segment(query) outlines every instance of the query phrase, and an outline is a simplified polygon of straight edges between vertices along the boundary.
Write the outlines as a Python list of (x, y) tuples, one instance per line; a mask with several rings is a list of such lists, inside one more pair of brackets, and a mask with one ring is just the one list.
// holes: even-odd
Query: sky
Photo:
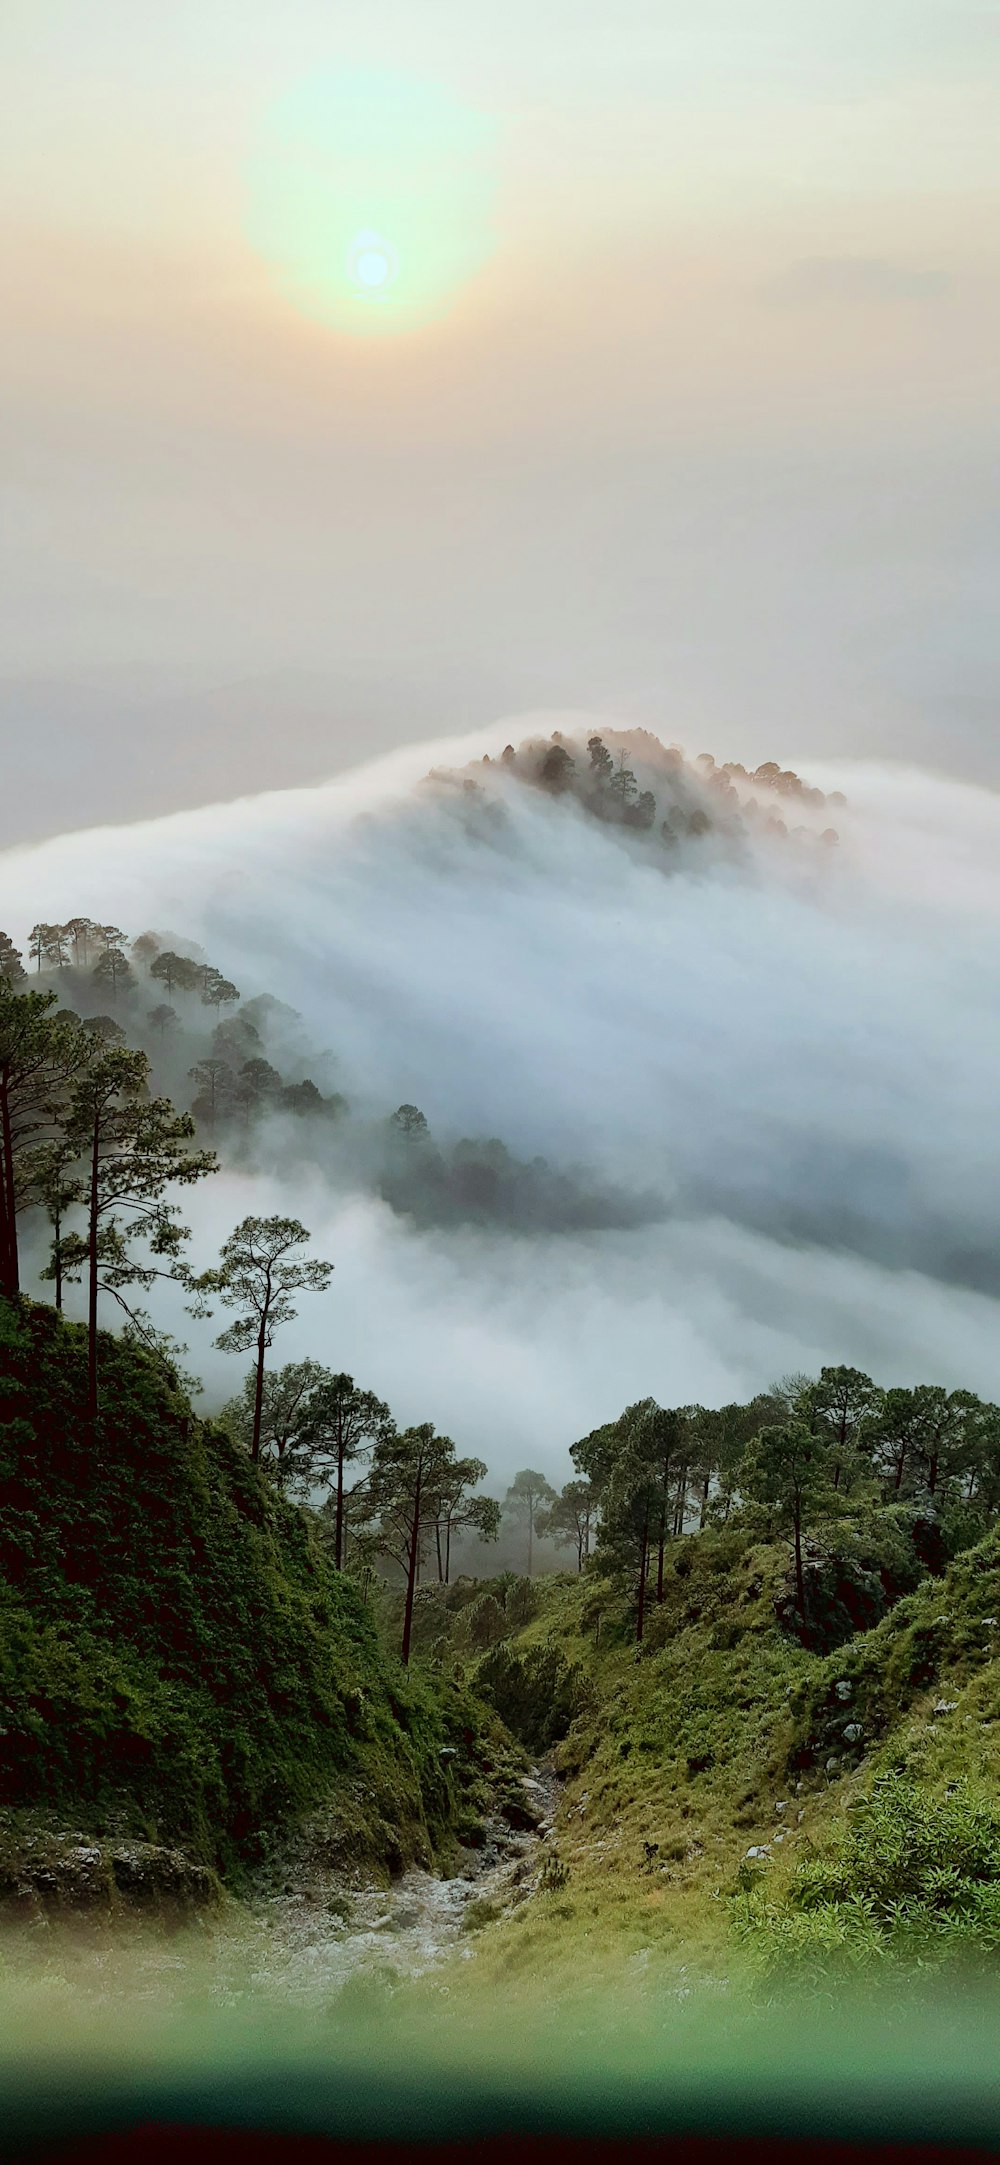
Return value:
[(998, 783), (1000, 691), (995, 641), (1000, 299), (1000, 7), (983, 0), (625, 0), (612, 10), (591, 0), (369, 0), (364, 9), (317, 0), (6, 0), (0, 23), (0, 270), (5, 310), (0, 355), (0, 845), (104, 818), (118, 820), (321, 778), (392, 747), (539, 709), (588, 709), (745, 759), (875, 755)]

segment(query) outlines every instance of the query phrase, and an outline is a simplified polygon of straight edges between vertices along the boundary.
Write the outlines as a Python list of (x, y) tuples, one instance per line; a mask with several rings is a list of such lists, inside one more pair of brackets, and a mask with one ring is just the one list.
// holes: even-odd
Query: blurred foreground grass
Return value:
[(116, 1929), (46, 1933), (43, 1946), (5, 1940), (0, 1975), (0, 2153), (17, 2153), (24, 2143), (155, 2120), (414, 2141), (504, 2131), (803, 2133), (1000, 2147), (1000, 1991), (954, 1984), (946, 1991), (910, 1972), (904, 1986), (835, 1991), (806, 2003), (762, 1997), (738, 1978), (686, 1982), (683, 1968), (634, 1955), (579, 1965), (557, 1993), (537, 1979), (501, 1982), (494, 1968), (456, 1954), (420, 1979), (394, 1979), (387, 1963), (304, 2005), (292, 2006), (269, 1984), (263, 1947), (254, 1935), (229, 1943), (223, 1960), (209, 1930), (173, 1934)]

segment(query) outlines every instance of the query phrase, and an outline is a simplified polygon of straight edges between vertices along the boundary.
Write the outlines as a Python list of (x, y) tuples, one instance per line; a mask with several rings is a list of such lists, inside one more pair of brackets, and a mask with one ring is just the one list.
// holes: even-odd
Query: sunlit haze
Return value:
[(317, 779), (387, 748), (540, 706), (608, 711), (737, 757), (879, 754), (997, 780), (995, 609), (1000, 21), (994, 7), (955, 0), (776, 0), (533, 6), (375, 0), (363, 9), (263, 0), (157, 9), (140, 0), (7, 0), (0, 37), (5, 99), (0, 151), (4, 539), (0, 607), (5, 768), (0, 840)]

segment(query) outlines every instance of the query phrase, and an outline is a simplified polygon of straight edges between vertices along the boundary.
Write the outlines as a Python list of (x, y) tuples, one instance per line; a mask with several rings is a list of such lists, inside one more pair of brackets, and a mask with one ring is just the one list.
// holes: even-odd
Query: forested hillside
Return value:
[[(418, 1103), (365, 1099), (271, 992), (239, 987), (179, 933), (137, 934), (79, 915), (0, 940), (0, 1743), (0, 1796), (13, 1886), (36, 1839), (57, 1844), (70, 1817), (88, 1839), (127, 1837), (231, 1878), (311, 1820), (328, 1854), (384, 1870), (471, 1844), (521, 1752), (553, 1761), (565, 1782), (542, 1877), (523, 1880), (479, 1957), (559, 1966), (580, 1931), (601, 1947), (815, 1976), (897, 1955), (979, 1957), (999, 1939), (993, 1633), (1000, 1606), (1000, 1406), (921, 1362), (873, 1375), (836, 1359), (808, 1375), (751, 1370), (731, 1403), (598, 1402), (561, 1435), (573, 1472), (556, 1487), (541, 1445), (517, 1471), (499, 1400), (493, 1427), (509, 1457), (492, 1467), (428, 1418), (396, 1419), (410, 1376), (381, 1377), (389, 1341), (376, 1277), (364, 1376), (335, 1368), (340, 1322), (324, 1304), (356, 1265), (356, 1196), (420, 1229), (474, 1228), (516, 1274), (529, 1241), (544, 1241), (547, 1302), (570, 1241), (635, 1231), (674, 1205), (640, 1186), (648, 1155), (608, 1157), (601, 1172), (514, 1154), (496, 1137), (437, 1139)], [(660, 894), (679, 868), (773, 846), (801, 870), (833, 863), (827, 799), (789, 772), (690, 762), (637, 733), (614, 747), (552, 738), (430, 781), (436, 813), (485, 864), (497, 834), (529, 805), (514, 855), (581, 832)], [(349, 1198), (324, 1257), (297, 1216), (247, 1214), (209, 1256), (204, 1213), (181, 1222), (189, 1189), (284, 1197), (295, 1169)], [(199, 1420), (162, 1319), (184, 1307), (241, 1366)], [(639, 1243), (629, 1284), (640, 1307), (658, 1260)], [(492, 1391), (479, 1351), (465, 1357), (480, 1401)], [(832, 1305), (823, 1340), (844, 1330)]]
[(195, 1863), (227, 1872), (265, 1853), (310, 1812), (327, 1852), (383, 1868), (447, 1853), (456, 1836), (473, 1831), (496, 1765), (481, 1709), (453, 1683), (405, 1675), (381, 1648), (373, 1613), (321, 1543), (306, 1514), (286, 1501), (224, 1429), (197, 1420), (163, 1357), (128, 1341), (103, 1340), (101, 1410), (88, 1415), (86, 1334), (41, 1306), (0, 1304), (0, 1686), (2, 1837), (7, 1884), (20, 1884), (27, 1871), (24, 1830), (45, 1845), (67, 1827), (179, 1846)]

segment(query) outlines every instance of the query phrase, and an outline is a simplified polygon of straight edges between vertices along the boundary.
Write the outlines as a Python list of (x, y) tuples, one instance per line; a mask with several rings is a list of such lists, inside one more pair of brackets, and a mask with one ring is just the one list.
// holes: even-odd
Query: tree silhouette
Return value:
[(391, 1117), (390, 1125), (410, 1141), (423, 1141), (429, 1137), (429, 1125), (423, 1112), (414, 1105), (407, 1103), (401, 1105)]
[(29, 937), (29, 952), (36, 965), (36, 972), (40, 972), (44, 964), (57, 967), (65, 966), (67, 960), (66, 949), (66, 935), (63, 927), (46, 923), (38, 923), (32, 927)]
[(360, 1388), (351, 1376), (320, 1371), (303, 1409), (291, 1456), (291, 1472), (299, 1487), (308, 1490), (324, 1485), (330, 1489), (334, 1530), (334, 1554), (337, 1570), (343, 1569), (346, 1516), (345, 1505), (345, 1469), (390, 1439), (396, 1429), (388, 1406), (373, 1393)]
[[(42, 1280), (53, 1284), (56, 1310), (62, 1311), (64, 1278), (66, 1269), (64, 1223), (67, 1211), (82, 1200), (84, 1192), (78, 1169), (78, 1151), (63, 1133), (40, 1145), (31, 1155), (28, 1170), (28, 1179), (33, 1199), (45, 1210), (53, 1233), (49, 1263), (41, 1273)], [(53, 1108), (54, 1119), (58, 1119), (59, 1108)]]
[(806, 1622), (806, 1603), (802, 1540), (808, 1527), (837, 1507), (834, 1486), (835, 1448), (823, 1437), (811, 1431), (803, 1421), (795, 1421), (765, 1428), (750, 1446), (739, 1470), (739, 1485), (746, 1500), (764, 1507), (792, 1530), (797, 1604), (802, 1623)]
[(126, 1032), (122, 1024), (115, 1018), (105, 1014), (100, 1014), (82, 1019), (79, 1030), (86, 1036), (108, 1047), (125, 1044)]
[(154, 933), (147, 932), (138, 936), (132, 943), (132, 956), (148, 970), (161, 949), (162, 943)]
[(56, 994), (50, 991), (20, 991), (7, 978), (0, 978), (0, 1293), (12, 1297), (20, 1290), (17, 1215), (35, 1199), (28, 1176), (30, 1152), (55, 1137), (58, 1113), (74, 1073), (86, 1063), (90, 1048), (75, 1019), (55, 1012)]
[(626, 752), (621, 748), (612, 773), (607, 778), (607, 794), (617, 801), (624, 815), (633, 798), (637, 796), (638, 787), (634, 773), (626, 764)]
[(196, 980), (203, 1004), (214, 1007), (218, 1010), (222, 1005), (233, 1004), (239, 1001), (240, 995), (235, 985), (216, 968), (210, 965), (203, 965), (198, 968)]
[(0, 980), (11, 986), (21, 986), (26, 980), (21, 953), (8, 935), (0, 930)]
[(528, 1540), (527, 1559), (527, 1576), (531, 1578), (533, 1558), (533, 1538), (536, 1527), (536, 1515), (543, 1506), (551, 1505), (556, 1500), (556, 1492), (544, 1475), (530, 1469), (524, 1469), (517, 1474), (504, 1499), (504, 1512), (526, 1524)]
[(251, 1433), (251, 1458), (256, 1462), (260, 1455), (263, 1391), (266, 1355), (276, 1329), (297, 1315), (292, 1298), (299, 1291), (322, 1291), (328, 1283), (334, 1267), (327, 1262), (307, 1257), (302, 1251), (312, 1236), (298, 1220), (277, 1216), (263, 1218), (250, 1215), (239, 1223), (222, 1247), (220, 1265), (192, 1282), (201, 1304), (207, 1304), (207, 1296), (215, 1292), (224, 1305), (239, 1309), (237, 1319), (214, 1341), (222, 1350), (240, 1352), (255, 1348), (254, 1410)]
[(128, 959), (118, 946), (109, 945), (98, 959), (91, 974), (95, 987), (109, 992), (113, 1002), (117, 1001), (120, 993), (132, 990), (136, 983), (136, 976)]
[(376, 1544), (381, 1552), (397, 1563), (404, 1575), (405, 1587), (401, 1656), (404, 1665), (409, 1663), (414, 1597), (425, 1537), (435, 1518), (438, 1496), (456, 1456), (452, 1439), (438, 1435), (429, 1422), (400, 1432), (394, 1430), (376, 1445), (369, 1488), (370, 1503), (377, 1520)]
[(96, 939), (96, 928), (92, 920), (83, 916), (78, 916), (69, 920), (62, 928), (72, 947), (74, 965), (79, 967), (87, 965), (92, 947)]
[(163, 985), (168, 995), (172, 997), (175, 990), (194, 991), (198, 982), (198, 965), (172, 950), (165, 950), (157, 955), (150, 966), (150, 977)]
[(563, 745), (554, 742), (545, 753), (538, 770), (538, 778), (541, 784), (554, 793), (561, 793), (571, 787), (575, 770), (575, 761)]
[[(62, 1250), (66, 1274), (86, 1268), (88, 1292), (88, 1414), (97, 1414), (99, 1389), (97, 1320), (99, 1293), (106, 1291), (136, 1320), (122, 1289), (135, 1283), (147, 1288), (162, 1276), (188, 1280), (179, 1256), (188, 1232), (166, 1192), (175, 1185), (190, 1185), (216, 1169), (214, 1155), (189, 1149), (195, 1126), (189, 1114), (180, 1113), (167, 1099), (146, 1097), (149, 1063), (145, 1054), (117, 1046), (100, 1054), (73, 1083), (65, 1126), (65, 1136), (83, 1162), (85, 1236), (68, 1235)], [(148, 1260), (133, 1253), (132, 1242), (141, 1240)]]
[[(310, 1394), (320, 1383), (329, 1380), (329, 1372), (314, 1360), (307, 1358), (264, 1374), (259, 1453), (272, 1455), (282, 1475), (290, 1471), (292, 1450), (300, 1435)], [(253, 1367), (247, 1375), (240, 1393), (221, 1410), (220, 1421), (250, 1453), (252, 1448), (254, 1411), (256, 1399), (256, 1371)]]
[(501, 1521), (501, 1507), (495, 1499), (470, 1493), (487, 1474), (486, 1463), (475, 1458), (455, 1459), (447, 1463), (439, 1478), (432, 1506), (439, 1583), (450, 1583), (451, 1542), (453, 1532), (472, 1529), (483, 1542), (498, 1540)]
[(577, 1479), (565, 1485), (551, 1506), (538, 1512), (536, 1523), (540, 1537), (551, 1539), (559, 1546), (575, 1546), (577, 1555), (577, 1570), (581, 1571), (590, 1552), (591, 1530), (597, 1507), (593, 1487), (587, 1479)]
[(213, 1133), (218, 1118), (232, 1100), (235, 1080), (228, 1062), (217, 1057), (207, 1057), (197, 1063), (189, 1072), (189, 1079), (196, 1084), (197, 1092), (192, 1104), (192, 1111), (196, 1119), (205, 1124)]
[(602, 789), (610, 781), (614, 768), (614, 763), (601, 738), (595, 734), (588, 741), (587, 747), (590, 760), (590, 777), (593, 784)]

